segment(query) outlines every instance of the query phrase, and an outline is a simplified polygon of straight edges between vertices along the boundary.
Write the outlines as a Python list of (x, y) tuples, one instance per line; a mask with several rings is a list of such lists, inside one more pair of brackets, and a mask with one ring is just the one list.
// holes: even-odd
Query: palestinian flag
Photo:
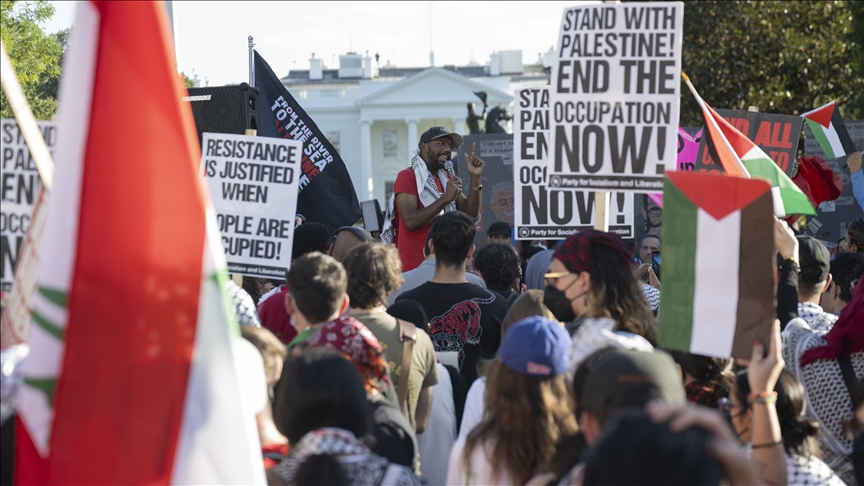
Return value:
[(853, 143), (848, 133), (844, 122), (834, 100), (825, 105), (802, 115), (828, 160), (846, 156), (856, 151)]
[(775, 214), (780, 217), (791, 215), (815, 215), (816, 211), (806, 196), (800, 189), (770, 158), (764, 151), (717, 113), (700, 97), (684, 73), (681, 74), (702, 109), (707, 133), (706, 142), (708, 147), (720, 162), (727, 174), (740, 177), (749, 177), (765, 179), (771, 184), (775, 199)]
[(664, 184), (663, 265), (663, 297), (659, 317), (659, 344), (664, 347), (707, 356), (749, 358), (755, 338), (767, 343), (774, 317), (774, 249), (771, 187), (765, 181), (705, 173), (667, 172)]
[(241, 402), (240, 383), (231, 342), (239, 339), (239, 329), (225, 290), (226, 265), (208, 192), (199, 172), (200, 153), (190, 107), (180, 101), (186, 92), (177, 73), (167, 16), (162, 2), (80, 2), (60, 86), (60, 124), (55, 174), (36, 271), (37, 289), (28, 340), (31, 350), (23, 369), (23, 385), (19, 395), (16, 455), (16, 482), (20, 484), (62, 483), (67, 484), (265, 484), (261, 452), (253, 411)]

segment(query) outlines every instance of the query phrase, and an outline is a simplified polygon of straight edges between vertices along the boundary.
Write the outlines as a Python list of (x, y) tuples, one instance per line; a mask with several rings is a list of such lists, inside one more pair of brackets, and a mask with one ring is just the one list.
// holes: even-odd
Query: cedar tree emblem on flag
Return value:
[(16, 482), (20, 484), (265, 484), (261, 452), (252, 406), (243, 403), (233, 344), (241, 339), (226, 287), (227, 270), (214, 213), (204, 181), (199, 172), (200, 156), (191, 109), (180, 101), (186, 92), (178, 75), (166, 12), (161, 2), (86, 2), (79, 2), (61, 83), (56, 171), (36, 271), (37, 287), (29, 336), (30, 354), (23, 366), (16, 448)]

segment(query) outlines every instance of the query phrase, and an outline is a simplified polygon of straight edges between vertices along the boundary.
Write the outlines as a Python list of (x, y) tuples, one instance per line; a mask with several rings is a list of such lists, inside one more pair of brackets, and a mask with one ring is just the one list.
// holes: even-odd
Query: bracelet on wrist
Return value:
[(800, 267), (799, 261), (797, 255), (789, 255), (791, 256), (787, 256), (783, 257), (784, 262), (789, 261), (793, 263), (796, 267)]
[(747, 396), (749, 404), (761, 403), (765, 404), (772, 403), (776, 403), (778, 394), (775, 390), (771, 392), (764, 392), (756, 394), (752, 393)]
[(751, 449), (766, 448), (772, 447), (783, 444), (782, 440), (774, 442), (761, 444), (755, 444), (751, 445)]

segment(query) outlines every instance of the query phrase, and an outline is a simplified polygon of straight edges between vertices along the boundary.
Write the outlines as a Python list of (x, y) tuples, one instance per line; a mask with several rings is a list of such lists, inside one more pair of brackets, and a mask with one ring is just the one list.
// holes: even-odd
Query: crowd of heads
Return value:
[[(796, 357), (783, 368), (779, 327), (770, 347), (760, 344), (753, 361), (766, 360), (756, 372), (742, 362), (658, 347), (657, 322), (646, 287), (660, 289), (650, 261), (660, 250), (660, 237), (650, 234), (638, 245), (629, 245), (613, 233), (584, 230), (551, 247), (523, 251), (494, 239), (475, 252), (475, 222), (463, 212), (451, 211), (433, 219), (426, 241), (426, 253), (435, 257), (435, 276), (465, 277), (467, 267), (478, 273), (488, 290), (460, 281), (490, 299), (461, 300), (458, 295), (444, 305), (457, 313), (440, 315), (422, 301), (400, 298), (388, 306), (388, 298), (406, 282), (397, 248), (375, 241), (360, 228), (341, 228), (333, 233), (318, 223), (303, 223), (295, 231), (292, 262), (284, 282), (244, 280), (244, 286), (266, 296), (285, 286), (284, 309), (302, 339), (287, 346), (265, 327), (242, 326), (242, 336), (260, 352), (270, 401), (257, 417), (262, 443), (281, 443), (287, 449), (267, 472), (272, 484), (364, 484), (398, 476), (400, 484), (418, 484), (421, 465), (446, 471), (448, 482), (541, 484), (711, 484), (785, 480), (776, 470), (755, 468), (748, 455), (763, 460), (773, 443), (758, 444), (766, 427), (755, 374), (773, 365), (774, 377), (761, 392), (772, 397), (783, 455), (833, 481), (837, 477), (821, 460), (820, 422), (806, 412), (814, 400), (830, 400), (825, 391), (802, 381), (800, 371), (809, 361)], [(821, 304), (825, 312), (840, 314), (835, 328), (814, 336), (815, 350), (835, 349), (833, 356), (861, 356), (864, 317), (850, 313), (864, 310), (864, 291), (858, 286), (864, 264), (864, 246), (864, 222), (851, 224), (841, 249), (832, 258), (825, 246), (814, 238), (798, 235), (797, 303)], [(442, 361), (432, 366), (448, 377), (446, 387), (433, 384), (426, 405), (402, 401), (399, 364), (387, 356), (397, 350), (379, 328), (374, 332), (352, 315), (377, 312), (392, 317), (398, 346), (406, 341), (402, 323), (411, 323), (424, 338), (412, 338), (418, 350), (437, 342), (438, 333), (449, 332), (461, 339), (459, 360), (470, 345), (479, 346), (480, 358), (472, 374)], [(859, 380), (849, 385), (850, 408), (838, 413), (844, 430), (853, 435), (864, 430), (864, 387)], [(437, 415), (415, 426), (414, 415), (424, 406), (441, 407), (444, 399), (452, 417)], [(431, 429), (446, 427), (459, 432), (442, 445), (426, 437)], [(542, 278), (529, 289), (533, 266), (539, 266)], [(485, 307), (490, 301), (512, 295), (503, 306)], [(491, 353), (482, 337), (497, 336)], [(404, 413), (410, 407), (412, 422), (391, 415)], [(498, 312), (494, 321), (482, 320), (483, 313)], [(487, 236), (508, 237), (504, 232), (492, 231)], [(345, 462), (344, 455), (366, 458)], [(479, 411), (469, 418), (470, 405)]]

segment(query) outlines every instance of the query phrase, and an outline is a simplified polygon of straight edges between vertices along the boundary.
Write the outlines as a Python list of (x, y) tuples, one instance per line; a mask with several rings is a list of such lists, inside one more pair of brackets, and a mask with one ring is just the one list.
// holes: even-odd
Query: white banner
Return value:
[(588, 5), (567, 8), (563, 13), (555, 60), (551, 73), (549, 150), (553, 162), (549, 176), (550, 187), (639, 192), (661, 192), (664, 169), (675, 165), (679, 107), (683, 10), (683, 2), (653, 2)]
[(290, 267), (303, 142), (283, 139), (229, 134), (204, 133), (202, 140), (202, 167), (205, 173), (216, 213), (229, 270), (233, 274), (265, 278), (285, 278), (286, 269)]
[[(534, 88), (524, 88), (515, 92), (513, 157), (514, 161), (515, 203), (515, 229), (516, 239), (563, 239), (581, 230), (594, 228), (594, 192), (549, 187), (547, 179), (552, 168), (551, 160), (548, 155), (550, 118), (549, 107), (549, 86)], [(633, 193), (618, 192), (611, 195), (608, 214), (609, 230), (625, 238), (633, 238), (634, 232)]]
[[(0, 253), (2, 257), (0, 265), (0, 283), (4, 292), (10, 291), (14, 279), (13, 274), (29, 225), (35, 202), (39, 197), (42, 186), (42, 182), (23, 136), (19, 129), (15, 119), (1, 119), (0, 124), (0, 161), (2, 167), (0, 174), (0, 227)], [(38, 125), (41, 130), (47, 146), (52, 154), (57, 140), (57, 123), (40, 121)]]

